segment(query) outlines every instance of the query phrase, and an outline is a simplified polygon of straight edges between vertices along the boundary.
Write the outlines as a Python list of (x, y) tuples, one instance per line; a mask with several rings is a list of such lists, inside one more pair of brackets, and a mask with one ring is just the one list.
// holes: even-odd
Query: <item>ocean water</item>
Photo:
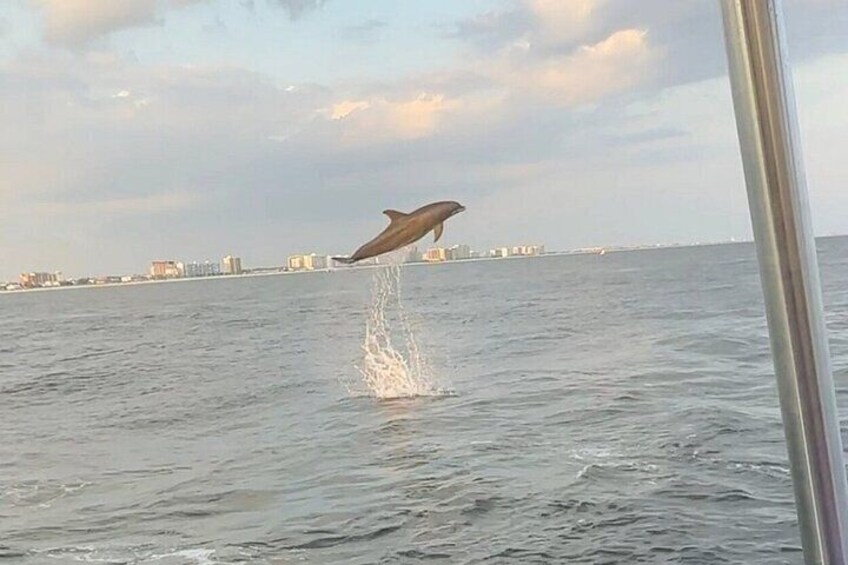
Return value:
[[(753, 245), (739, 245), (407, 267), (375, 288), (373, 270), (0, 295), (0, 562), (27, 564), (84, 562), (177, 564), (240, 563), (802, 563)], [(848, 410), (848, 238), (819, 241), (827, 317), (843, 430)], [(381, 318), (393, 333), (390, 356), (375, 323), (373, 289), (391, 287)], [(391, 304), (394, 280), (401, 284), (403, 311)]]

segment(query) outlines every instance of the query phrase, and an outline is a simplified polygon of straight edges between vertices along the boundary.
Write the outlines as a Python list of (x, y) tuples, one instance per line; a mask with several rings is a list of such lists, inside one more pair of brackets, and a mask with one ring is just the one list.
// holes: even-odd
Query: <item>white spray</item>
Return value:
[(403, 305), (401, 289), (401, 254), (392, 254), (388, 259), (388, 265), (375, 268), (372, 286), (372, 300), (366, 325), (365, 339), (362, 345), (363, 358), (358, 368), (368, 395), (381, 399), (404, 398), (450, 394), (451, 393), (437, 382), (409, 324), (408, 317)]

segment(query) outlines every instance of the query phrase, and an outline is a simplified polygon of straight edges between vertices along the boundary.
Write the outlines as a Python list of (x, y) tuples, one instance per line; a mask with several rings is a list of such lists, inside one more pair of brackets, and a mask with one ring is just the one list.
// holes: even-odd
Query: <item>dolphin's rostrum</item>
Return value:
[(369, 258), (384, 254), (414, 243), (431, 231), (435, 232), (435, 241), (439, 240), (443, 231), (443, 222), (452, 216), (465, 210), (465, 207), (454, 201), (444, 201), (429, 204), (407, 214), (394, 210), (386, 210), (382, 211), (390, 218), (390, 224), (378, 236), (362, 246), (350, 257), (332, 257), (337, 262), (349, 264)]

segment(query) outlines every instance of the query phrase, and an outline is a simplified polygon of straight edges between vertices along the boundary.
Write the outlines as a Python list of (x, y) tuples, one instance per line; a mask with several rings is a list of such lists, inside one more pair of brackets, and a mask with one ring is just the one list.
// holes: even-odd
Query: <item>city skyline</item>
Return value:
[[(208, 260), (201, 262), (196, 260), (188, 262), (172, 259), (158, 259), (150, 261), (145, 273), (98, 275), (66, 276), (60, 271), (22, 271), (16, 280), (0, 281), (0, 291), (9, 291), (46, 288), (160, 281), (178, 279), (199, 279), (211, 277), (273, 272), (291, 272), (316, 271), (339, 268), (344, 269), (383, 264), (383, 257), (374, 257), (360, 262), (356, 265), (343, 265), (333, 260), (330, 254), (307, 253), (288, 256), (283, 264), (248, 268), (243, 267), (242, 258), (230, 255), (223, 257), (219, 263)], [(482, 251), (476, 251), (466, 244), (455, 244), (449, 247), (433, 246), (422, 251), (415, 245), (406, 246), (402, 263), (431, 263), (475, 259), (540, 256), (546, 253), (545, 246), (537, 244), (500, 247)], [(568, 252), (593, 252), (597, 249), (573, 250)]]
[[(131, 274), (85, 275), (81, 277), (64, 276), (62, 271), (30, 271), (20, 273), (16, 280), (0, 281), (0, 291), (69, 286), (95, 286), (105, 284), (148, 282), (158, 282), (177, 279), (186, 280), (235, 275), (306, 272), (379, 266), (393, 263), (396, 259), (386, 261), (384, 256), (373, 257), (351, 265), (344, 265), (332, 260), (333, 255), (312, 252), (288, 255), (282, 263), (249, 267), (243, 267), (242, 258), (226, 255), (218, 264), (208, 260), (185, 262), (173, 259), (159, 259), (150, 261), (146, 275), (135, 272)], [(483, 250), (476, 250), (466, 244), (455, 244), (448, 246), (433, 245), (422, 249), (414, 244), (405, 247), (402, 264), (431, 264), (455, 261), (497, 259), (551, 255), (605, 254), (609, 252), (615, 252), (735, 244), (753, 244), (753, 239), (725, 240), (662, 244), (639, 244), (627, 246), (591, 246), (551, 251), (543, 244), (499, 246)], [(206, 265), (207, 269), (214, 264), (217, 268), (210, 270), (195, 270)], [(822, 237), (848, 237), (848, 235), (827, 235)]]
[[(250, 251), (243, 257), (249, 264), (269, 264), (305, 248), (343, 250), (385, 226), (381, 209), (411, 210), (430, 201), (461, 200), (469, 212), (446, 229), (448, 240), (486, 249), (516, 239), (544, 241), (553, 249), (750, 238), (750, 223), (729, 87), (718, 4), (711, 2), (622, 1), (483, 0), (416, 3), (267, 0), (234, 3), (221, 0), (127, 0), (117, 3), (88, 0), (16, 0), (0, 3), (0, 87), (5, 103), (0, 115), (0, 279), (11, 280), (22, 271), (60, 268), (70, 274), (132, 272), (141, 256), (212, 257), (229, 246)], [(786, 22), (815, 233), (846, 233), (848, 164), (839, 153), (848, 142), (848, 110), (840, 97), (848, 84), (848, 7), (843, 0), (785, 1)]]
[[(613, 243), (601, 244), (593, 243), (567, 248), (562, 248), (546, 252), (559, 253), (591, 252), (606, 249), (648, 249), (656, 247), (678, 247), (734, 243), (753, 243), (752, 235), (745, 237), (730, 237), (722, 239), (684, 241), (640, 242), (625, 244)], [(11, 283), (19, 280), (20, 276), (29, 274), (60, 273), (69, 273), (66, 279), (113, 277), (118, 273), (128, 273), (132, 276), (141, 276), (149, 271), (151, 261), (155, 262), (160, 260), (152, 260), (133, 270), (92, 273), (78, 272), (50, 265), (8, 271), (10, 275), (0, 276), (0, 283)], [(317, 255), (329, 259), (333, 256), (347, 256), (342, 252), (322, 253), (311, 252), (309, 253), (293, 253), (282, 256), (277, 262), (271, 261), (255, 264), (249, 261), (245, 264), (253, 264), (252, 268), (269, 269), (286, 266), (289, 258), (295, 256)], [(514, 244), (506, 246), (501, 245), (485, 246), (479, 248), (463, 243), (454, 243), (446, 247), (433, 245), (423, 247), (425, 251), (432, 248), (468, 247), (473, 250), (484, 249), (488, 252), (514, 248)], [(848, 229), (845, 233), (825, 233), (817, 234), (816, 238), (825, 237), (841, 237), (848, 236)], [(236, 258), (239, 262), (239, 270), (245, 257), (249, 257), (249, 253)], [(228, 256), (224, 256), (219, 264), (222, 273), (224, 271), (223, 262)], [(416, 245), (411, 245), (411, 249), (418, 249)], [(197, 259), (189, 263), (200, 263)], [(547, 245), (540, 245), (545, 250)], [(169, 254), (160, 254), (160, 256), (168, 256)], [(178, 256), (178, 254), (170, 254), (170, 256)], [(205, 263), (210, 259), (204, 259)], [(177, 262), (177, 260), (167, 260)]]

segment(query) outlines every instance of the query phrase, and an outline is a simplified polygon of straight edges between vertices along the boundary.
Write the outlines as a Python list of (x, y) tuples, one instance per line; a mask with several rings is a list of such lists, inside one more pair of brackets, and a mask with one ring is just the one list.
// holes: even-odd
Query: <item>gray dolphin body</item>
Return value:
[(392, 210), (383, 210), (390, 220), (390, 224), (383, 231), (373, 239), (360, 247), (351, 257), (333, 257), (333, 260), (346, 264), (351, 264), (369, 258), (384, 254), (411, 244), (420, 239), (431, 231), (435, 231), (435, 242), (442, 236), (444, 221), (456, 214), (464, 211), (465, 207), (454, 201), (444, 201), (426, 205), (408, 214)]

